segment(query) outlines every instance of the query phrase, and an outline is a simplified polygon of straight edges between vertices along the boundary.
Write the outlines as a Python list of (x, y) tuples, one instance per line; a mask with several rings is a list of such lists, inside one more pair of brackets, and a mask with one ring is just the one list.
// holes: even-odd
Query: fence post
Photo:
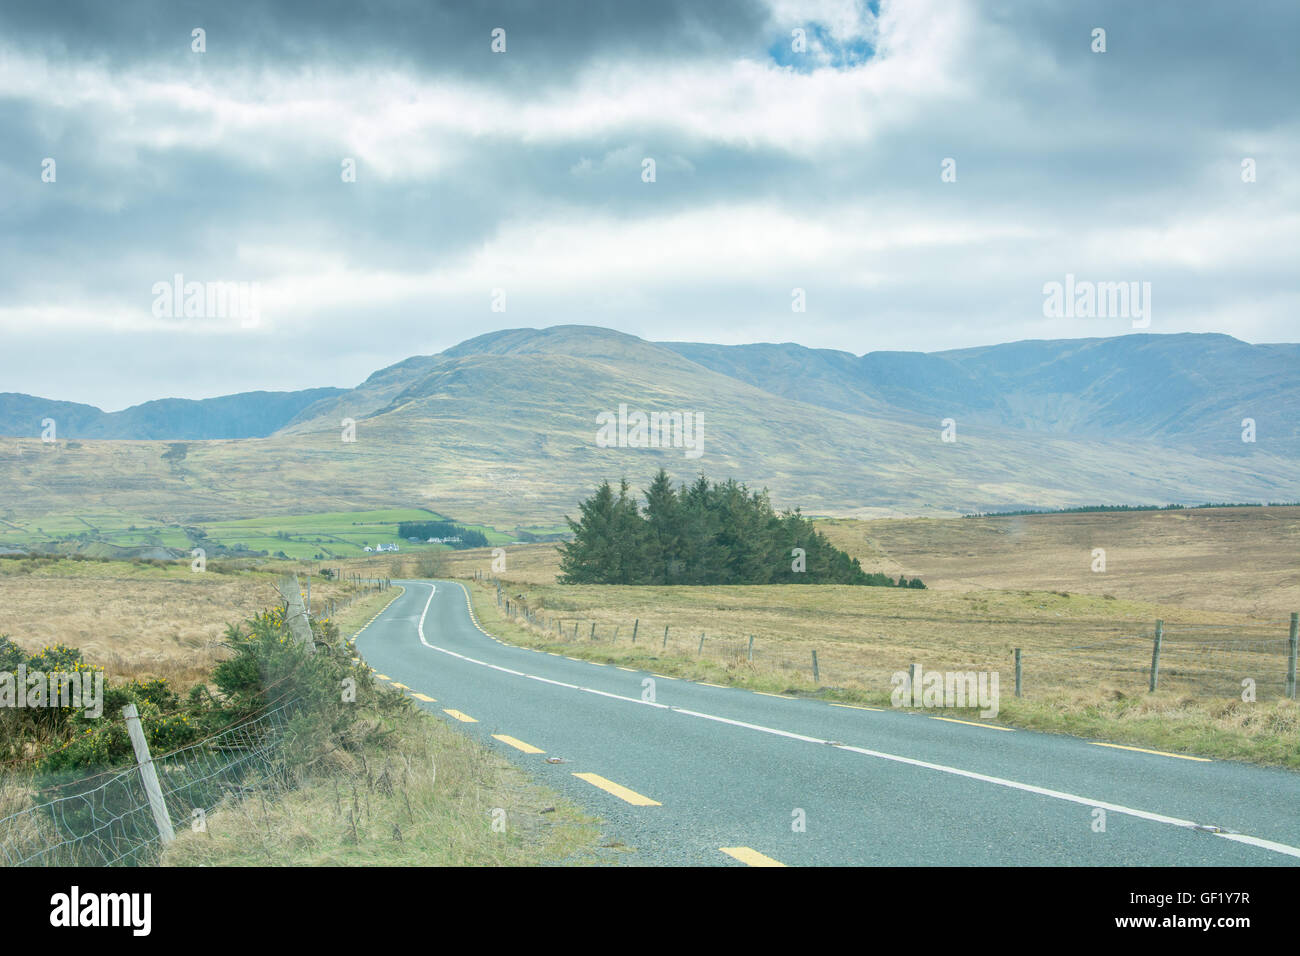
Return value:
[(593, 620), (591, 627), (590, 635), (590, 639), (594, 641), (596, 638), (595, 631), (596, 633), (596, 624)]
[(305, 647), (310, 654), (315, 650), (314, 640), (301, 592), (297, 574), (282, 576), (277, 583), (277, 588), (286, 605), (286, 619), (295, 642)]
[(1298, 640), (1300, 640), (1300, 614), (1293, 612), (1290, 618), (1290, 625), (1288, 659), (1287, 680), (1287, 697), (1293, 700), (1297, 698), (1297, 658)]
[(1158, 686), (1159, 658), (1161, 649), (1163, 633), (1163, 620), (1156, 620), (1149, 688), (1149, 692), (1155, 692)]
[(669, 625), (665, 625), (662, 649), (666, 649), (666, 645), (668, 638), (669, 629)]
[(819, 686), (820, 684), (818, 661), (815, 648), (812, 652), (812, 665), (814, 684)]
[(160, 841), (164, 846), (175, 840), (175, 834), (166, 807), (162, 791), (135, 704), (131, 703), (124, 706), (122, 711), (140, 772), (144, 789), (148, 798), (154, 821), (159, 833)]
[(639, 618), (634, 621), (634, 629), (632, 635), (631, 641), (634, 645), (636, 642), (637, 634), (639, 626)]
[(702, 650), (705, 638), (705, 635), (702, 631), (700, 638), (699, 647), (697, 651), (697, 656), (702, 655)]
[(749, 635), (748, 652), (748, 661), (752, 663), (753, 657), (753, 651), (754, 639), (753, 635)]
[(1022, 649), (1017, 647), (1014, 652), (1015, 666), (1015, 696), (1018, 698), (1022, 696)]

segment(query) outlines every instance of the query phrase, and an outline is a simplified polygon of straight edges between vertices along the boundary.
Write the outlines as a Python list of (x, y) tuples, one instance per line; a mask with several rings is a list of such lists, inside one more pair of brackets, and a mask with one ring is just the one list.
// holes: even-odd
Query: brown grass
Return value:
[[(274, 572), (246, 570), (229, 573), (191, 571), (188, 562), (164, 566), (130, 562), (0, 560), (0, 631), (30, 652), (59, 642), (80, 649), (90, 663), (104, 666), (107, 677), (119, 679), (163, 677), (180, 689), (206, 679), (215, 663), (225, 656), (219, 640), (228, 623), (238, 623), (278, 603)], [(311, 583), (316, 610), (327, 600), (345, 601), (354, 593), (349, 585), (316, 579)]]

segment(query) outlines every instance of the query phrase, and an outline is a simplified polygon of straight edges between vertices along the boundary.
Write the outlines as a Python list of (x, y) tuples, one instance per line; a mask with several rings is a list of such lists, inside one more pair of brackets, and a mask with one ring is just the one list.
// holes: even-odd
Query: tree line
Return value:
[(451, 547), (458, 549), (487, 547), (489, 543), (483, 532), (465, 527), (450, 521), (429, 521), (425, 522), (400, 522), (398, 526), (398, 535), (404, 539), (415, 538), (425, 542), (430, 538), (459, 538), (459, 541), (450, 542)]
[(765, 491), (753, 492), (733, 479), (712, 483), (702, 474), (694, 483), (676, 488), (662, 468), (644, 493), (644, 507), (623, 479), (617, 493), (607, 480), (589, 498), (579, 503), (579, 519), (565, 517), (574, 538), (560, 547), (561, 584), (700, 585), (800, 583), (925, 588), (920, 579), (864, 572), (858, 560), (834, 547), (798, 509), (776, 514)]

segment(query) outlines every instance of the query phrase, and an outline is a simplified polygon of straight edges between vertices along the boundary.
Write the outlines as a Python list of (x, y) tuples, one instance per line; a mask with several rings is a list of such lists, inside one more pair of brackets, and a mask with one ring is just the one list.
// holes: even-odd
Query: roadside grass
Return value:
[[(263, 787), (228, 800), (206, 817), (206, 832), (182, 830), (162, 861), (164, 865), (535, 865), (608, 862), (612, 857), (600, 847), (600, 823), (549, 789), (533, 782), (498, 753), (423, 712), (395, 689), (380, 687), (364, 708), (350, 747), (332, 750), (301, 773), (294, 788)], [(104, 665), (114, 679), (165, 677), (178, 689), (210, 681), (212, 668), (228, 654), (218, 642), (227, 626), (279, 602), (274, 579), (292, 565), (194, 574), (187, 563), (0, 559), (0, 631), (31, 650), (58, 642), (81, 648), (90, 662)], [(350, 585), (314, 578), (313, 601), (356, 599), (334, 617), (341, 637), (350, 638), (402, 592), (398, 587), (379, 592), (354, 591)], [(32, 805), (32, 773), (16, 769), (0, 773), (0, 817)], [(504, 810), (504, 831), (493, 830), (493, 810)]]
[[(183, 831), (162, 858), (164, 866), (510, 866), (603, 863), (612, 858), (601, 850), (600, 823), (548, 788), (535, 783), (503, 757), (405, 702), (396, 707), (391, 703), (369, 710), (359, 723), (361, 744), (354, 752), (339, 750), (329, 753), (295, 789), (230, 799), (207, 815), (203, 832)], [(396, 691), (381, 688), (380, 693), (399, 697)]]
[[(1141, 627), (1161, 615), (1171, 624), (1233, 626), (1241, 617), (1096, 597), (1036, 592), (959, 593), (823, 586), (696, 588), (532, 585), (503, 580), (503, 594), (564, 629), (533, 626), (499, 608), (491, 582), (467, 582), (479, 621), (490, 633), (512, 643), (663, 675), (764, 692), (890, 709), (891, 676), (918, 661), (926, 671), (999, 671), (1000, 708), (994, 723), (1154, 749), (1300, 769), (1300, 706), (1275, 694), (1254, 704), (1241, 701), (1237, 675), (1209, 675), (1170, 663), (1162, 665), (1162, 689), (1155, 694), (1145, 693), (1151, 644)], [(1013, 647), (1024, 649), (1025, 697), (1014, 697)], [(923, 713), (979, 722), (978, 709), (927, 709)], [(820, 683), (812, 681), (811, 650), (818, 650)], [(1270, 672), (1286, 665), (1284, 654), (1267, 656)], [(755, 634), (755, 659), (748, 658), (748, 634)], [(639, 618), (638, 642), (631, 643), (632, 622)], [(1261, 660), (1241, 658), (1238, 666), (1258, 666)], [(1090, 646), (1086, 651), (1067, 651), (1069, 644)], [(1209, 678), (1211, 691), (1198, 685)], [(1167, 661), (1176, 660), (1166, 644)]]

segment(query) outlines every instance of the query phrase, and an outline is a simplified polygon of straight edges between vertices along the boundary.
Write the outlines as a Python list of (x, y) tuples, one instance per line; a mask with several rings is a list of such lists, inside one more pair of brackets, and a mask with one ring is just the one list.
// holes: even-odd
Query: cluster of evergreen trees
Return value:
[(429, 538), (452, 538), (459, 537), (460, 541), (451, 543), (452, 549), (461, 549), (487, 547), (489, 543), (483, 532), (467, 528), (450, 521), (429, 521), (427, 522), (400, 522), (398, 528), (399, 536), (407, 539), (414, 537), (424, 542)]
[(919, 578), (894, 580), (884, 574), (864, 572), (856, 559), (833, 547), (798, 511), (775, 514), (765, 492), (753, 492), (732, 480), (710, 483), (706, 476), (676, 489), (662, 468), (646, 491), (644, 509), (630, 492), (626, 479), (617, 492), (605, 481), (589, 499), (580, 503), (580, 520), (567, 519), (574, 539), (560, 547), (562, 584), (709, 585), (786, 583), (839, 584), (925, 588)]

